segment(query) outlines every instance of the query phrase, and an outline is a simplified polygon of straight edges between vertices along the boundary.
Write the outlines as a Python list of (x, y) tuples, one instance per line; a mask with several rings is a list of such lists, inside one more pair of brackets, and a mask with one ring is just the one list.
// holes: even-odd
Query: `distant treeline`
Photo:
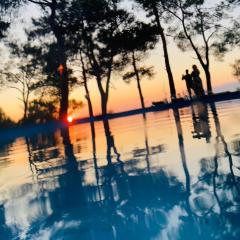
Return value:
[(9, 128), (14, 126), (15, 124), (13, 121), (8, 118), (2, 110), (0, 107), (0, 128)]
[[(210, 56), (214, 55), (219, 58), (232, 49), (240, 46), (240, 23), (238, 17), (230, 15), (232, 11), (240, 8), (240, 0), (217, 1), (214, 5), (212, 1), (194, 0), (141, 0), (129, 1), (129, 6), (125, 7), (121, 0), (5, 0), (0, 2), (0, 38), (9, 50), (10, 54), (9, 61), (1, 65), (0, 74), (1, 88), (13, 88), (18, 92), (23, 105), (23, 117), (21, 122), (42, 122), (55, 118), (66, 121), (69, 113), (75, 111), (82, 106), (82, 102), (69, 102), (69, 94), (74, 88), (80, 86), (84, 88), (90, 116), (93, 116), (93, 108), (90, 95), (89, 81), (96, 81), (101, 99), (102, 116), (108, 113), (108, 103), (113, 73), (120, 73), (125, 82), (136, 81), (142, 108), (145, 108), (144, 98), (141, 81), (144, 77), (151, 78), (154, 74), (153, 66), (146, 66), (141, 63), (148, 53), (155, 48), (157, 43), (161, 41), (162, 51), (158, 54), (164, 56), (165, 65), (158, 68), (165, 68), (168, 78), (171, 99), (175, 99), (177, 95), (172, 72), (174, 61), (169, 58), (168, 39), (173, 39), (179, 48), (184, 51), (189, 50), (193, 51), (205, 75), (208, 95), (212, 93), (211, 73), (210, 69), (211, 63)], [(10, 38), (9, 34), (11, 27), (22, 11), (31, 4), (39, 9), (39, 16), (32, 19), (32, 23), (25, 28), (26, 41)], [(235, 76), (239, 77), (240, 73), (239, 69), (240, 59), (233, 64)], [(146, 16), (142, 19), (138, 17), (140, 9)]]

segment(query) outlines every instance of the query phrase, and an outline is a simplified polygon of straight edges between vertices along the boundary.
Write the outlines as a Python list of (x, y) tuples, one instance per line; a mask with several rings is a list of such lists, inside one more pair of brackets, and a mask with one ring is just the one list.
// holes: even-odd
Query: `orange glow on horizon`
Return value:
[[(156, 48), (153, 53), (146, 61), (147, 65), (155, 67), (156, 73), (151, 80), (145, 79), (141, 82), (146, 107), (147, 106), (151, 106), (153, 101), (161, 101), (165, 99), (169, 99), (169, 85), (166, 73), (163, 67), (164, 63), (163, 58), (160, 57), (161, 49)], [(115, 74), (112, 78), (111, 82), (114, 84), (114, 88), (111, 88), (110, 93), (108, 107), (108, 112), (120, 112), (141, 107), (136, 81), (132, 81), (130, 84), (126, 84), (122, 79), (121, 75)], [(211, 74), (212, 72), (212, 83), (214, 92), (229, 91), (233, 91), (240, 87), (240, 83), (232, 76), (232, 71), (231, 64), (234, 59), (238, 58), (238, 51), (235, 50), (226, 56), (224, 61), (219, 62), (212, 59)], [(185, 82), (181, 80), (182, 75), (186, 69), (191, 69), (191, 64), (197, 64), (200, 70), (205, 91), (206, 89), (206, 82), (204, 73), (198, 62), (192, 59), (192, 55), (188, 53), (182, 53), (174, 44), (170, 44), (170, 53), (171, 60), (174, 56), (174, 61), (172, 61), (175, 85), (178, 95), (186, 94), (186, 87)], [(4, 91), (0, 91), (0, 106), (6, 114), (8, 116), (15, 121), (17, 121), (23, 116), (23, 108), (22, 103), (18, 101), (17, 97), (20, 97), (14, 89), (4, 89)], [(89, 116), (87, 102), (84, 97), (86, 93), (81, 86), (77, 86), (71, 93), (70, 99), (75, 99), (84, 102), (83, 108), (73, 115), (75, 119), (87, 117)], [(95, 116), (101, 114), (101, 100), (96, 81), (89, 81), (89, 87)], [(30, 101), (36, 98), (35, 94), (31, 94)], [(68, 122), (66, 117), (64, 121)], [(80, 76), (76, 75), (77, 79)]]

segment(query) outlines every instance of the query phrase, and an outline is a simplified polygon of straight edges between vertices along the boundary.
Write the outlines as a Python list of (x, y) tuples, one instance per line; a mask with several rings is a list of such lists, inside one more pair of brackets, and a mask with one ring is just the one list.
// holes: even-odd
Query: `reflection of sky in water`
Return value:
[(145, 116), (140, 115), (92, 124), (74, 125), (67, 129), (16, 140), (0, 146), (0, 239), (144, 239), (240, 239), (239, 219), (240, 215), (240, 161), (239, 100), (210, 106), (196, 105), (191, 108), (152, 113)]

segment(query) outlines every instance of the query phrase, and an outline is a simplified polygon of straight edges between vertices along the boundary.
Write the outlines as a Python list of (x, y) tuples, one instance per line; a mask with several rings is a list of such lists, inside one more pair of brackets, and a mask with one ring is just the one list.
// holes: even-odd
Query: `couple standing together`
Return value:
[(203, 87), (201, 78), (200, 77), (200, 72), (195, 64), (194, 66), (193, 64), (192, 68), (193, 70), (191, 74), (189, 74), (189, 70), (186, 70), (186, 75), (183, 75), (181, 79), (186, 81), (187, 88), (190, 98), (192, 98), (191, 89), (192, 89), (197, 97), (200, 97), (205, 95)]

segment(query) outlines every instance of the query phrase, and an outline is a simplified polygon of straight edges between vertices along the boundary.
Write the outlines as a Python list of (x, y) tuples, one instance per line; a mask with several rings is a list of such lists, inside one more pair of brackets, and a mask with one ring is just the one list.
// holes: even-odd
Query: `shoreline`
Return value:
[(38, 133), (55, 131), (60, 128), (64, 128), (70, 126), (78, 124), (82, 124), (92, 122), (108, 120), (117, 118), (121, 118), (152, 112), (156, 112), (163, 111), (171, 109), (177, 109), (187, 107), (193, 104), (200, 102), (207, 104), (212, 103), (221, 102), (240, 99), (240, 91), (236, 91), (234, 92), (224, 92), (216, 94), (210, 95), (206, 95), (200, 98), (196, 98), (192, 100), (179, 98), (173, 102), (167, 103), (159, 102), (153, 103), (153, 105), (144, 109), (135, 109), (127, 111), (116, 113), (112, 113), (105, 116), (96, 116), (93, 118), (83, 118), (74, 120), (74, 122), (70, 124), (66, 123), (63, 123), (59, 121), (50, 122), (45, 124), (18, 126), (14, 128), (2, 129), (0, 135), (0, 143), (7, 143), (12, 141), (17, 138), (22, 137), (28, 137)]
[(210, 95), (206, 95), (200, 98), (196, 98), (192, 100), (179, 98), (172, 102), (165, 103), (161, 102), (153, 102), (153, 105), (144, 109), (140, 108), (116, 113), (112, 113), (105, 116), (99, 115), (100, 116), (96, 116), (92, 119), (88, 118), (77, 119), (73, 122), (77, 124), (94, 121), (100, 121), (110, 119), (126, 117), (133, 115), (141, 114), (151, 112), (163, 111), (171, 109), (188, 107), (189, 106), (195, 103), (200, 102), (208, 104), (208, 103), (221, 102), (231, 100), (235, 100), (240, 99), (240, 91), (237, 91), (233, 92), (224, 92), (216, 94)]

